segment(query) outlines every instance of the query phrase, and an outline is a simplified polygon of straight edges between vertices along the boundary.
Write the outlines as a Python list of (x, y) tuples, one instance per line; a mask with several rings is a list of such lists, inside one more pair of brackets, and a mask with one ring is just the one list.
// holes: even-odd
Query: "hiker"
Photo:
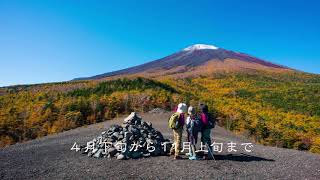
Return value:
[(208, 106), (204, 104), (200, 104), (200, 117), (203, 127), (202, 125), (201, 136), (201, 141), (203, 144), (208, 146), (208, 155), (204, 158), (209, 160), (213, 159), (213, 153), (211, 145), (211, 129), (215, 127), (215, 119), (208, 111)]
[(188, 141), (190, 144), (190, 148), (191, 150), (189, 155), (189, 159), (192, 160), (197, 160), (196, 153), (196, 146), (198, 137), (198, 133), (201, 132), (202, 125), (201, 121), (196, 115), (195, 109), (191, 106), (188, 109), (188, 116), (186, 120), (187, 133)]
[(185, 118), (184, 113), (186, 113), (187, 109), (187, 108), (186, 104), (182, 103), (180, 103), (177, 108), (176, 112), (170, 117), (169, 122), (169, 129), (170, 127), (173, 131), (174, 146), (171, 148), (170, 153), (172, 155), (174, 155), (174, 159), (181, 159), (181, 157), (179, 155), (181, 150), (182, 142), (182, 137), (183, 127), (185, 122)]

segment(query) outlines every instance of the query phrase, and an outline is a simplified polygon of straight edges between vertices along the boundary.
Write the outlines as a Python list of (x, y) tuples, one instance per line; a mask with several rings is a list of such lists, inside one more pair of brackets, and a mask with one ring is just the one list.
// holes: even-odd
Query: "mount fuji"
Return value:
[(78, 78), (74, 80), (84, 80), (101, 79), (116, 76), (122, 76), (135, 75), (152, 77), (163, 76), (171, 76), (180, 77), (204, 75), (219, 72), (254, 72), (258, 71), (279, 72), (284, 72), (295, 71), (293, 69), (267, 61), (242, 53), (240, 53), (210, 45), (204, 44), (195, 44), (163, 58), (140, 65), (116, 71), (106, 73), (90, 77)]

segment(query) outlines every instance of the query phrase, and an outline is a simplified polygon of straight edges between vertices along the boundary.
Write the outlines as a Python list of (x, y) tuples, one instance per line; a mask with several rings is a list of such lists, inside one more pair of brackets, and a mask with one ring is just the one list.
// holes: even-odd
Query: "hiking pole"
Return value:
[(214, 157), (213, 153), (210, 148), (208, 144), (206, 144), (208, 149), (208, 154), (210, 151), (210, 154), (214, 161), (216, 162), (215, 158)]

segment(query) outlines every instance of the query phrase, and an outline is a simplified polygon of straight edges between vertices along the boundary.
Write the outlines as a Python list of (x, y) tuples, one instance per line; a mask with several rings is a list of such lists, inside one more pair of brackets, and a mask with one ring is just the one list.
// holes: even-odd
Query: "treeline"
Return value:
[[(65, 91), (57, 90), (53, 86), (57, 86), (56, 84), (39, 87), (24, 89), (14, 89), (14, 92), (8, 92), (4, 95), (0, 96), (0, 138), (1, 142), (0, 146), (3, 146), (20, 142), (67, 130), (81, 126), (103, 121), (109, 119), (134, 111), (143, 112), (148, 111), (156, 107), (171, 110), (176, 103), (183, 100), (177, 91), (168, 85), (152, 80), (140, 78), (134, 79), (122, 79), (99, 83), (94, 83), (82, 85), (86, 88), (75, 89), (61, 88)], [(70, 85), (75, 86), (74, 81)]]
[(104, 82), (99, 83), (97, 86), (88, 88), (77, 89), (68, 93), (69, 95), (74, 96), (85, 96), (85, 97), (89, 96), (93, 94), (100, 95), (107, 95), (112, 93), (116, 91), (123, 91), (140, 90), (138, 91), (149, 89), (158, 90), (162, 90), (173, 93), (177, 93), (175, 89), (166, 84), (164, 84), (154, 80), (137, 77), (139, 78), (131, 79), (127, 79), (127, 78)]

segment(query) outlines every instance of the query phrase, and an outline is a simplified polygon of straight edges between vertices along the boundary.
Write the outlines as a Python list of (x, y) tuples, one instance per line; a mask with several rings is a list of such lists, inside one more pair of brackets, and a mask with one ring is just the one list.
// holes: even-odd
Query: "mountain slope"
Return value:
[(151, 75), (156, 76), (174, 74), (197, 75), (205, 75), (206, 73), (219, 72), (242, 72), (262, 70), (271, 71), (292, 71), (292, 69), (253, 57), (249, 55), (235, 52), (213, 46), (212, 45), (196, 44), (173, 54), (157, 60), (149, 62), (144, 64), (121, 70), (102, 74), (90, 77), (84, 78), (79, 78), (74, 80), (100, 79), (107, 77), (123, 75), (141, 74), (146, 75)]

